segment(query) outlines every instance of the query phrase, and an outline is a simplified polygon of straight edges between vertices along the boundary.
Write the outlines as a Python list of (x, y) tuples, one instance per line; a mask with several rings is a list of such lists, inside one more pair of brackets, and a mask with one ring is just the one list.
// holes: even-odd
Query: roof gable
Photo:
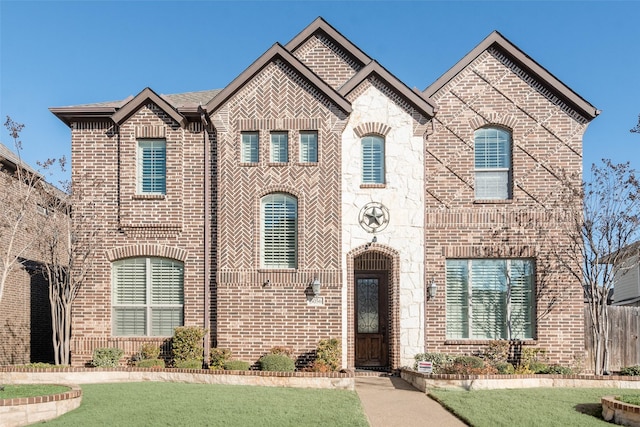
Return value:
[(432, 84), (423, 91), (423, 95), (430, 98), (480, 55), (492, 47), (496, 48), (505, 54), (519, 66), (532, 75), (556, 96), (565, 102), (588, 120), (595, 118), (601, 112), (558, 79), (543, 67), (498, 32), (494, 31)]
[(402, 82), (378, 63), (377, 61), (372, 60), (340, 89), (339, 93), (345, 97), (361, 83), (373, 74), (383, 80), (423, 114), (429, 117), (433, 117), (437, 109), (432, 100), (426, 98), (421, 94), (410, 89)]
[(285, 62), (328, 98), (338, 106), (341, 110), (347, 114), (351, 112), (351, 107), (350, 103), (330, 86), (305, 66), (301, 61), (296, 58), (280, 44), (276, 43), (227, 86), (206, 104), (205, 108), (209, 115), (213, 114), (220, 106), (228, 100), (243, 87), (255, 76), (269, 64), (279, 58)]
[(157, 105), (162, 110), (166, 113), (182, 127), (186, 126), (186, 118), (175, 110), (166, 100), (162, 98), (152, 90), (148, 86), (111, 116), (112, 120), (118, 125), (120, 125), (124, 122), (142, 106), (150, 101)]

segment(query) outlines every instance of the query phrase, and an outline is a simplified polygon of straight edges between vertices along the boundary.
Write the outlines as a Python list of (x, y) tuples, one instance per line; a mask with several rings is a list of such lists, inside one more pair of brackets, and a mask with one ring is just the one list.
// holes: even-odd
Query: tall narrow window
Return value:
[(475, 198), (478, 200), (507, 199), (511, 199), (511, 136), (509, 132), (500, 128), (483, 128), (477, 130), (474, 135), (475, 157)]
[(271, 162), (275, 162), (282, 163), (288, 162), (288, 134), (285, 132), (272, 132), (271, 135), (271, 149), (270, 158)]
[(295, 197), (282, 193), (273, 193), (262, 198), (261, 205), (261, 262), (263, 268), (297, 268), (297, 201)]
[(382, 184), (385, 182), (384, 159), (384, 140), (382, 137), (370, 135), (362, 138), (362, 184)]
[(534, 332), (534, 283), (535, 279), (534, 264), (533, 260), (513, 259), (458, 259), (446, 261), (446, 335), (448, 339), (532, 339)]
[(166, 142), (163, 140), (140, 140), (138, 143), (138, 151), (137, 190), (138, 194), (166, 194)]
[(300, 163), (314, 163), (318, 161), (318, 135), (316, 131), (305, 131), (300, 133)]
[(147, 258), (141, 257), (121, 260), (114, 262), (112, 267), (113, 299), (113, 336), (172, 336), (175, 327), (183, 325), (183, 263), (165, 258)]
[(257, 163), (259, 160), (259, 132), (242, 132), (241, 139), (241, 162), (246, 163)]

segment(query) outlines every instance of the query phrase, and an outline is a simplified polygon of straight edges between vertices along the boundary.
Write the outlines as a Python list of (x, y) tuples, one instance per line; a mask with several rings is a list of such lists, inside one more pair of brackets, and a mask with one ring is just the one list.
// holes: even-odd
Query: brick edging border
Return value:
[(640, 426), (640, 406), (627, 403), (618, 400), (613, 396), (605, 396), (601, 398), (602, 410), (602, 415), (605, 421), (611, 422), (612, 421), (616, 424), (631, 426)]
[(14, 406), (38, 404), (72, 399), (77, 398), (82, 396), (82, 392), (79, 386), (74, 385), (54, 384), (55, 385), (61, 385), (70, 387), (70, 390), (60, 393), (41, 396), (37, 396), (25, 398), (20, 398), (0, 399), (0, 407), (9, 406)]

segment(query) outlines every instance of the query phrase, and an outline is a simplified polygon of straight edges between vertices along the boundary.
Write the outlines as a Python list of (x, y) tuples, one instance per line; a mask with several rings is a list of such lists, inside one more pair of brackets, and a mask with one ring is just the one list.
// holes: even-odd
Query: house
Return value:
[(619, 262), (613, 268), (614, 277), (613, 284), (613, 305), (622, 306), (640, 306), (640, 241), (631, 244), (621, 249), (614, 258)]
[[(46, 217), (51, 214), (49, 201), (50, 194), (54, 191), (60, 191), (45, 182), (43, 177), (23, 161), (4, 144), (0, 143), (0, 273), (8, 272), (0, 302), (0, 365), (11, 364), (24, 364), (32, 362), (53, 362), (52, 328), (49, 299), (48, 284), (40, 268), (44, 258), (37, 244), (37, 237), (42, 231), (42, 225)], [(14, 261), (12, 269), (5, 266)], [(17, 221), (18, 216), (23, 220)]]
[(286, 44), (276, 43), (223, 89), (161, 96), (149, 87), (123, 101), (54, 108), (50, 110), (71, 129), (73, 176), (101, 178), (105, 201), (97, 210), (103, 233), (92, 284), (83, 287), (74, 309), (73, 364), (86, 363), (95, 347), (118, 346), (131, 355), (146, 341), (163, 342), (178, 325), (197, 325), (209, 330), (206, 345), (231, 349), (237, 358), (253, 362), (274, 346), (291, 346), (304, 364), (321, 338), (341, 337), (344, 368), (396, 368), (412, 364), (414, 355), (425, 351), (470, 354), (494, 339), (508, 339), (546, 349), (554, 362), (565, 363), (584, 352), (582, 289), (572, 276), (553, 265), (552, 254), (569, 245), (559, 216), (550, 215), (560, 170), (580, 182), (582, 169), (582, 135), (599, 111), (496, 31), (490, 35), (424, 91), (409, 89), (405, 84), (320, 17)]

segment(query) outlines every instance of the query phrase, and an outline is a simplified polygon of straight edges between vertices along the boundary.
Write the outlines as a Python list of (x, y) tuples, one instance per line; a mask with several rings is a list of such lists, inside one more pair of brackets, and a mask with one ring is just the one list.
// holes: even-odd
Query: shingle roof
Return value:
[[(209, 102), (222, 89), (215, 89), (211, 90), (199, 91), (174, 94), (160, 94), (159, 96), (169, 103), (175, 108), (179, 108), (191, 105), (203, 105)], [(72, 108), (93, 107), (107, 107), (120, 108), (129, 102), (135, 96), (131, 95), (123, 100), (74, 105), (68, 107)]]
[(4, 144), (0, 142), (0, 162), (7, 162), (11, 163), (14, 167), (21, 166), (21, 168), (35, 174), (41, 175), (26, 163), (21, 160), (20, 159), (17, 154)]

